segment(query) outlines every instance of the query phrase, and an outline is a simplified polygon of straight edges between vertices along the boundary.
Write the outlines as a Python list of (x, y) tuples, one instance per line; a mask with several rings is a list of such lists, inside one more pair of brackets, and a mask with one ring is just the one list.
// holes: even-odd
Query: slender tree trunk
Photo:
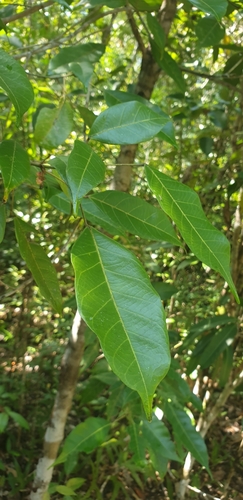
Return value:
[(51, 466), (57, 457), (59, 448), (64, 436), (64, 431), (67, 418), (72, 402), (73, 395), (75, 390), (79, 373), (80, 362), (82, 358), (84, 343), (84, 332), (86, 325), (77, 311), (72, 326), (71, 336), (62, 360), (59, 387), (55, 400), (51, 418), (45, 433), (43, 457), (39, 459), (36, 469), (36, 473), (30, 496), (30, 500), (42, 500), (44, 494), (47, 490), (52, 477), (53, 469)]
[[(135, 93), (149, 100), (151, 97), (153, 90), (161, 72), (160, 68), (154, 59), (150, 48), (143, 48), (141, 39), (135, 28), (130, 21), (135, 38), (137, 38), (138, 44), (142, 51), (142, 60), (140, 72), (136, 86)], [(137, 145), (127, 145), (121, 147), (119, 155), (117, 159), (117, 163), (111, 188), (121, 191), (128, 191), (130, 187), (132, 174), (132, 165), (134, 162), (137, 150)], [(176, 11), (177, 0), (164, 0), (161, 6), (159, 14), (159, 21), (167, 36), (170, 30)]]

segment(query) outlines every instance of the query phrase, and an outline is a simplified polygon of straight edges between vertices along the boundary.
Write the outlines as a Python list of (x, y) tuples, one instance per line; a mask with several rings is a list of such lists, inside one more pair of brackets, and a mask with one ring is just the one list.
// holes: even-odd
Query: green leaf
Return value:
[(167, 214), (176, 224), (180, 232), (186, 243), (194, 254), (204, 263), (220, 273), (228, 283), (237, 302), (240, 302), (230, 272), (230, 245), (226, 237), (211, 224), (207, 219), (204, 213), (198, 196), (192, 189), (185, 185), (150, 167), (146, 167), (146, 174), (150, 188), (155, 193), (162, 208)]
[(198, 47), (207, 47), (217, 45), (224, 36), (225, 32), (225, 28), (219, 24), (217, 20), (213, 17), (205, 17), (200, 19), (195, 27), (195, 31), (198, 38)]
[(2, 174), (4, 185), (4, 202), (6, 202), (11, 191), (17, 187), (26, 180), (30, 172), (30, 163), (29, 158), (27, 153), (16, 141), (10, 140), (5, 140), (0, 145), (0, 167)]
[(84, 478), (77, 477), (73, 477), (68, 480), (66, 486), (67, 486), (73, 489), (74, 491), (82, 486), (86, 481)]
[(82, 198), (82, 209), (84, 213), (86, 219), (93, 224), (98, 225), (102, 227), (112, 235), (124, 235), (125, 231), (120, 227), (118, 227), (118, 223), (114, 224), (113, 220), (102, 210), (98, 206), (91, 198)]
[(158, 455), (165, 457), (171, 460), (180, 461), (180, 460), (176, 452), (175, 446), (171, 439), (170, 435), (168, 430), (163, 422), (154, 417), (151, 423), (145, 421), (143, 422), (142, 431), (144, 437), (146, 438), (147, 444), (146, 448), (150, 451), (151, 450)]
[(200, 147), (203, 152), (207, 155), (209, 155), (212, 151), (213, 146), (214, 142), (212, 138), (210, 137), (201, 137), (199, 140)]
[(29, 425), (26, 419), (21, 415), (20, 414), (10, 410), (7, 411), (7, 412), (10, 417), (21, 427), (27, 430), (29, 429)]
[(12, 57), (4, 51), (5, 50), (0, 49), (0, 85), (6, 92), (9, 98), (13, 104), (15, 108), (17, 113), (18, 123), (20, 123), (20, 119), (30, 106), (34, 98), (33, 90), (24, 70), (20, 64)]
[(149, 140), (157, 134), (169, 120), (169, 117), (162, 115), (156, 113), (140, 102), (132, 101), (115, 105), (101, 113), (96, 119), (93, 124), (90, 131), (90, 137), (95, 140), (109, 144), (134, 144)]
[(128, 387), (138, 392), (143, 402), (147, 418), (151, 418), (151, 408), (154, 392), (159, 382), (163, 379), (169, 368), (170, 358), (164, 311), (159, 297), (151, 285), (145, 272), (137, 258), (120, 245), (93, 229), (86, 228), (72, 248), (72, 261), (75, 272), (76, 294), (79, 311), (91, 330), (95, 332), (99, 338), (104, 353), (112, 369)]
[(159, 8), (161, 5), (161, 4), (160, 0), (130, 0), (129, 2), (136, 10), (137, 11), (152, 11), (159, 10)]
[(78, 106), (77, 110), (78, 108), (79, 115), (90, 128), (92, 128), (91, 127), (93, 123), (96, 118), (96, 116), (92, 111), (87, 108), (82, 106)]
[(4, 431), (7, 426), (9, 418), (7, 414), (8, 413), (2, 412), (0, 412), (0, 434), (4, 432)]
[(48, 256), (45, 253), (42, 247), (36, 243), (30, 241), (26, 235), (30, 230), (30, 226), (20, 219), (15, 218), (14, 222), (15, 224), (15, 230), (21, 256), (25, 261), (33, 276), (39, 288), (41, 293), (50, 303), (56, 312), (60, 314), (62, 313), (62, 299), (57, 276), (56, 271)]
[(178, 289), (173, 285), (159, 281), (161, 282), (153, 282), (152, 284), (155, 289), (159, 295), (162, 301), (163, 300), (167, 300), (171, 298), (171, 296), (178, 292)]
[(57, 193), (53, 195), (48, 199), (48, 202), (52, 205), (58, 210), (68, 215), (71, 215), (72, 211), (72, 205), (70, 201), (64, 193)]
[(3, 240), (5, 232), (6, 220), (6, 213), (4, 205), (0, 205), (0, 244)]
[(227, 8), (228, 4), (227, 0), (189, 0), (192, 5), (193, 5), (204, 12), (205, 12), (212, 15), (218, 20), (219, 20), (225, 15)]
[(91, 196), (91, 198), (98, 206), (102, 210), (112, 219), (114, 223), (123, 228), (132, 234), (136, 234), (142, 238), (153, 240), (166, 241), (170, 242), (178, 246), (180, 243), (169, 220), (162, 210), (149, 204), (145, 201), (125, 193), (114, 191), (107, 191)]
[(200, 463), (209, 471), (208, 457), (207, 450), (205, 443), (203, 439), (192, 424), (190, 419), (186, 412), (174, 406), (172, 403), (166, 402), (164, 408), (166, 416), (173, 428), (173, 432), (175, 437), (175, 441), (181, 442), (181, 443), (186, 449), (186, 450), (190, 451), (194, 458)]
[(163, 57), (163, 59), (159, 62), (159, 66), (162, 68), (165, 73), (173, 79), (180, 90), (183, 94), (184, 94), (186, 90), (186, 84), (184, 78), (180, 69), (178, 65), (175, 60), (171, 57), (169, 53), (165, 51)]
[(100, 57), (104, 54), (105, 48), (104, 44), (90, 42), (86, 44), (80, 44), (62, 48), (58, 54), (51, 60), (50, 65), (50, 69), (54, 70), (61, 66), (65, 66), (69, 64), (74, 62), (78, 62), (87, 61), (91, 63), (95, 63), (99, 61)]
[(145, 461), (146, 443), (145, 439), (143, 437), (142, 432), (141, 425), (137, 425), (133, 421), (130, 426), (127, 427), (127, 432), (130, 437), (129, 444), (129, 448), (130, 450), (133, 454), (133, 461), (138, 464), (138, 465), (143, 463)]
[(73, 489), (64, 485), (59, 485), (55, 487), (56, 491), (57, 492), (64, 496), (65, 495), (76, 495), (76, 494)]
[(67, 437), (64, 442), (63, 449), (62, 453), (66, 456), (74, 452), (81, 452), (90, 453), (99, 446), (103, 444), (107, 440), (109, 433), (110, 425), (105, 419), (92, 417), (88, 417), (85, 421), (76, 426)]
[(157, 18), (148, 13), (147, 16), (147, 23), (150, 31), (153, 36), (153, 39), (160, 51), (161, 55), (163, 54), (164, 49), (166, 40), (166, 36), (164, 31), (161, 25), (157, 19)]
[(237, 333), (237, 328), (235, 324), (225, 326), (223, 329), (218, 330), (213, 336), (211, 340), (204, 350), (201, 357), (198, 360), (198, 364), (200, 364), (202, 368), (206, 368), (211, 365), (212, 365), (215, 360), (227, 346), (227, 340), (232, 340)]
[(59, 108), (55, 108), (43, 107), (40, 111), (38, 115), (35, 128), (34, 137), (35, 141), (47, 149), (52, 149), (57, 147), (63, 143), (67, 138), (72, 130), (73, 126), (73, 112), (71, 106), (67, 103), (63, 103)]
[(68, 164), (66, 173), (67, 179), (72, 195), (75, 216), (77, 213), (80, 202), (84, 195), (88, 193), (93, 188), (103, 181), (106, 169), (105, 165), (98, 155), (93, 150), (89, 145), (83, 142), (76, 140), (74, 144), (74, 147), (68, 159)]
[(166, 123), (161, 130), (157, 135), (158, 138), (162, 140), (167, 142), (173, 146), (177, 148), (178, 147), (176, 142), (174, 128), (173, 124), (170, 120), (170, 122)]

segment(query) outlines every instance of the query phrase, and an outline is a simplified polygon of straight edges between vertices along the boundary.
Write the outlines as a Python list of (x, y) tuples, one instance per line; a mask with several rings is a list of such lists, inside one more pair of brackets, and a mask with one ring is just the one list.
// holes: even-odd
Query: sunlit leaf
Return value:
[(192, 5), (193, 5), (204, 12), (213, 15), (216, 19), (220, 20), (225, 14), (227, 9), (228, 4), (227, 0), (189, 0)]
[(55, 108), (43, 107), (38, 114), (35, 129), (34, 138), (37, 143), (43, 145), (46, 149), (51, 149), (55, 148), (61, 144), (65, 141), (72, 130), (73, 124), (73, 112), (71, 106), (67, 103), (63, 103), (59, 108)]
[(86, 323), (98, 336), (105, 355), (112, 369), (126, 385), (138, 392), (143, 402), (147, 417), (151, 418), (151, 407), (155, 388), (168, 371), (170, 360), (168, 341), (164, 312), (159, 297), (151, 285), (144, 270), (136, 257), (120, 245), (95, 230), (86, 228), (72, 248), (72, 261), (75, 272), (75, 283), (77, 302), (79, 310)]
[(28, 79), (24, 70), (20, 64), (12, 57), (4, 51), (5, 50), (0, 49), (0, 85), (6, 92), (9, 98), (13, 104), (15, 108), (17, 113), (18, 121), (19, 123), (22, 116), (28, 109), (33, 101), (34, 95), (32, 87)]
[(29, 158), (27, 153), (16, 141), (10, 140), (5, 140), (0, 145), (0, 167), (3, 179), (4, 185), (4, 201), (6, 202), (8, 198), (10, 192), (17, 187), (26, 180), (29, 174), (30, 170), (30, 163)]
[(125, 193), (114, 191), (106, 191), (104, 192), (93, 195), (91, 198), (99, 207), (102, 210), (120, 227), (131, 233), (151, 240), (168, 241), (176, 245), (180, 245), (181, 244), (176, 235), (171, 223), (163, 211), (158, 208), (151, 205), (144, 200), (138, 198)]
[(100, 183), (104, 179), (106, 167), (101, 159), (88, 144), (77, 140), (74, 144), (74, 147), (68, 159), (68, 164), (66, 173), (68, 184), (71, 190), (75, 216), (77, 213), (78, 207), (83, 196)]
[(110, 144), (134, 144), (149, 140), (157, 134), (169, 120), (169, 117), (160, 115), (156, 113), (140, 102), (133, 101), (115, 105), (101, 113), (96, 119), (93, 124), (90, 131), (90, 137), (93, 139)]
[(239, 300), (230, 272), (230, 245), (225, 235), (218, 230), (209, 222), (204, 213), (198, 196), (191, 188), (171, 178), (155, 169), (150, 167), (146, 167), (146, 174), (150, 188), (155, 194), (162, 208), (176, 224), (184, 240), (195, 255), (204, 263), (220, 273), (228, 283), (237, 301)]
[(62, 299), (60, 290), (56, 271), (53, 265), (41, 246), (29, 239), (27, 235), (30, 226), (20, 219), (15, 218), (15, 230), (21, 256), (25, 261), (32, 274), (35, 281), (39, 288), (41, 293), (50, 303), (54, 309), (61, 315), (62, 310)]
[(172, 425), (175, 438), (175, 441), (181, 443), (186, 449), (186, 450), (190, 451), (194, 458), (200, 463), (209, 471), (208, 456), (207, 449), (204, 441), (199, 432), (197, 432), (195, 428), (192, 424), (190, 419), (186, 412), (181, 409), (176, 407), (172, 403), (166, 402), (164, 406), (166, 417)]

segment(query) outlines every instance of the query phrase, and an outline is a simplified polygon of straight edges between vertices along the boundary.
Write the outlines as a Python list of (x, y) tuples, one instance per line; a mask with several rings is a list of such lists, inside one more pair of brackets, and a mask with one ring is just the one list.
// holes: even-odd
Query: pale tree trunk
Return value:
[[(150, 48), (145, 48), (133, 18), (130, 15), (129, 21), (135, 37), (137, 39), (138, 45), (142, 53), (142, 60), (140, 72), (136, 86), (135, 93), (149, 100), (151, 96), (156, 83), (160, 75), (161, 69), (155, 61)], [(137, 150), (137, 145), (126, 145), (121, 147), (117, 162), (111, 188), (121, 191), (128, 191), (130, 187), (132, 175), (132, 166), (134, 162)], [(176, 11), (177, 0), (164, 0), (161, 6), (158, 18), (162, 27), (165, 32), (166, 36), (168, 36)]]
[(73, 395), (75, 390), (78, 378), (80, 365), (84, 347), (84, 332), (86, 325), (77, 311), (72, 326), (71, 337), (69, 341), (62, 360), (59, 384), (58, 392), (57, 392), (51, 417), (44, 438), (44, 444), (43, 457), (39, 459), (36, 469), (36, 473), (30, 496), (30, 500), (42, 500), (44, 494), (47, 490), (52, 477), (53, 469), (51, 466), (57, 457), (59, 448), (64, 436), (64, 431), (67, 418), (72, 402)]

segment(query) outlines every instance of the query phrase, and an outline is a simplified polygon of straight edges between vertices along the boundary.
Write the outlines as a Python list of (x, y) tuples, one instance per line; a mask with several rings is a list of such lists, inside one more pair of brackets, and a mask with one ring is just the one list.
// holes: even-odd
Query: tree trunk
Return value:
[(82, 357), (84, 345), (84, 332), (86, 325), (77, 311), (72, 326), (71, 337), (69, 341), (62, 360), (59, 387), (55, 400), (51, 418), (45, 433), (43, 457), (39, 459), (36, 469), (36, 473), (30, 496), (30, 500), (42, 500), (44, 494), (47, 490), (53, 474), (53, 469), (51, 466), (57, 457), (59, 447), (63, 439), (65, 426), (67, 418), (72, 402), (73, 395), (75, 390), (79, 373), (80, 363)]
[[(143, 52), (141, 67), (140, 72), (136, 86), (135, 93), (149, 100), (151, 97), (153, 90), (161, 72), (160, 68), (154, 59), (150, 48), (146, 48)], [(111, 188), (121, 191), (128, 191), (130, 187), (132, 174), (132, 168), (135, 158), (137, 149), (137, 145), (127, 145), (121, 147), (119, 155), (117, 159), (117, 163)], [(164, 29), (166, 36), (168, 35), (174, 18), (175, 17), (177, 0), (164, 0), (161, 6), (158, 18), (163, 29)]]

